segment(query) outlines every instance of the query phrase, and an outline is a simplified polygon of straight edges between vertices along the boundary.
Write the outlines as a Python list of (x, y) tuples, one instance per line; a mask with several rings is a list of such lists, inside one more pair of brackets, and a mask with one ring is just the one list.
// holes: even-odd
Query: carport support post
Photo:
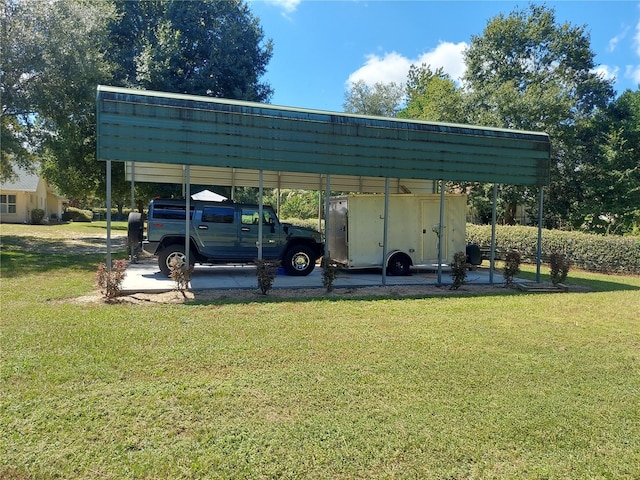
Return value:
[(327, 261), (327, 262), (331, 259), (330, 255), (329, 244), (330, 224), (329, 220), (330, 198), (330, 174), (327, 174), (326, 179), (325, 191), (324, 214), (324, 236), (325, 240), (324, 245), (325, 251), (324, 255)]
[(537, 252), (536, 282), (540, 284), (540, 275), (542, 255), (542, 235), (543, 213), (543, 187), (540, 185), (539, 196), (538, 226)]
[(494, 283), (493, 274), (494, 276), (495, 258), (495, 241), (496, 237), (497, 205), (497, 201), (498, 185), (496, 182), (493, 187), (492, 212), (491, 234), (490, 247), (490, 261), (489, 282), (491, 285)]
[[(130, 187), (131, 195), (131, 212), (135, 211), (135, 162), (131, 162), (131, 183)], [(130, 245), (130, 262), (134, 264), (135, 258), (135, 246)]]
[(135, 207), (135, 162), (131, 162), (131, 181), (130, 185), (131, 199), (131, 211), (134, 211)]
[(389, 178), (385, 176), (385, 190), (384, 211), (383, 230), (383, 234), (382, 275), (382, 285), (385, 286), (386, 284), (386, 273), (388, 249), (387, 242), (388, 244), (388, 227), (389, 205)]
[(262, 239), (263, 241), (263, 171), (262, 168), (259, 172), (259, 201), (258, 205), (259, 209), (258, 234), (258, 238), (256, 244), (258, 251), (258, 260), (262, 260), (263, 256)]
[(191, 198), (190, 189), (190, 166), (186, 164), (185, 169), (185, 199), (186, 203), (185, 222), (185, 267), (190, 269), (190, 225), (191, 221), (190, 216), (190, 208)]
[(437, 284), (438, 286), (442, 286), (442, 260), (443, 262), (442, 254), (444, 226), (443, 227), (444, 219), (444, 212), (445, 190), (445, 182), (442, 178), (440, 181), (440, 211), (439, 215), (438, 236), (438, 261)]
[(111, 273), (111, 200), (111, 185), (112, 181), (111, 174), (111, 160), (106, 160), (106, 224), (107, 228), (106, 251), (106, 261), (107, 271)]

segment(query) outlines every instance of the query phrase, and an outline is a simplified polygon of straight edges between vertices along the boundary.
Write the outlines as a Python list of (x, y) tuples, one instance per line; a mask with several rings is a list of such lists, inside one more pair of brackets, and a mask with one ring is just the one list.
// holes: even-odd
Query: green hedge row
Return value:
[(318, 219), (316, 218), (305, 219), (295, 218), (280, 218), (281, 222), (289, 223), (296, 226), (310, 228), (316, 230), (318, 229)]
[[(112, 220), (119, 220), (124, 221), (128, 219), (129, 213), (133, 211), (137, 211), (138, 210), (133, 210), (129, 207), (123, 209), (123, 214), (119, 216), (117, 208), (111, 208), (111, 216)], [(106, 218), (107, 209), (103, 207), (92, 208), (94, 220), (100, 220), (104, 221)]]
[[(542, 229), (542, 255), (543, 261), (547, 262), (550, 255), (555, 252), (562, 254), (575, 267), (594, 272), (626, 274), (640, 274), (640, 238), (632, 236), (603, 236), (570, 231), (547, 230)], [(535, 263), (537, 252), (538, 229), (534, 227), (514, 226), (496, 226), (496, 255), (498, 259), (507, 252), (514, 249), (519, 251), (524, 261)], [(468, 224), (466, 230), (466, 237), (467, 243), (477, 244), (483, 249), (489, 249), (491, 241), (491, 225), (472, 225)]]
[(93, 218), (93, 212), (90, 210), (84, 210), (73, 207), (69, 207), (62, 215), (62, 221), (85, 222), (91, 222)]

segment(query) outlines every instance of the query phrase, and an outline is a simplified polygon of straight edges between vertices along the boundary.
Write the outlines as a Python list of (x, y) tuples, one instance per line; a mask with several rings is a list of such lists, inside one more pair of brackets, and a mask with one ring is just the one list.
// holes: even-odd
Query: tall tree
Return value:
[(118, 66), (113, 82), (122, 86), (189, 94), (268, 102), (272, 94), (272, 87), (260, 81), (272, 56), (273, 45), (271, 40), (265, 40), (263, 30), (245, 2), (240, 0), (205, 0), (194, 2), (176, 0), (162, 1), (145, 1), (115, 0), (119, 18), (111, 24), (111, 41), (107, 57)]
[[(116, 67), (111, 84), (144, 89), (264, 102), (268, 102), (273, 92), (272, 88), (260, 80), (273, 53), (273, 42), (265, 37), (258, 20), (254, 17), (244, 1), (236, 0), (223, 1), (207, 0), (196, 2), (173, 0), (136, 1), (116, 0), (117, 18), (111, 23), (110, 46), (107, 56)], [(152, 184), (137, 184), (135, 197), (146, 200), (158, 194), (159, 186)], [(125, 199), (127, 192), (122, 190)]]
[[(567, 224), (572, 212), (582, 199), (582, 173), (590, 140), (580, 134), (596, 112), (607, 107), (614, 95), (611, 82), (594, 73), (594, 55), (590, 47), (590, 39), (583, 26), (556, 23), (554, 9), (541, 5), (530, 5), (528, 9), (516, 10), (508, 16), (500, 15), (490, 20), (481, 36), (474, 36), (465, 55), (467, 69), (464, 82), (472, 115), (470, 121), (478, 124), (527, 130), (545, 131), (550, 134), (552, 145), (551, 185), (547, 195), (545, 220), (547, 225), (556, 227)], [(514, 212), (516, 203), (535, 202), (535, 193), (528, 189), (503, 186), (500, 191), (507, 212)], [(506, 223), (514, 221), (507, 213)]]
[[(2, 156), (0, 175), (10, 175), (12, 165), (28, 164), (34, 156), (44, 163), (43, 173), (68, 196), (84, 201), (104, 194), (105, 164), (95, 160), (95, 87), (99, 83), (266, 102), (272, 94), (271, 86), (260, 81), (272, 54), (272, 42), (264, 39), (262, 29), (245, 2), (240, 0), (187, 2), (172, 0), (90, 2), (86, 0), (58, 0), (50, 2), (35, 0), (2, 0), (2, 65), (0, 69), (2, 94)], [(125, 203), (129, 191), (122, 169), (115, 168), (113, 182), (114, 202)]]
[(398, 117), (419, 119), (433, 121), (465, 123), (463, 94), (462, 90), (457, 88), (453, 79), (440, 68), (433, 72), (429, 65), (424, 64), (420, 66), (412, 65), (409, 70), (406, 88), (407, 100), (405, 108), (399, 112)]
[(379, 82), (370, 87), (364, 80), (358, 80), (350, 86), (349, 90), (345, 94), (345, 101), (343, 104), (344, 112), (387, 117), (394, 117), (400, 109), (404, 99), (404, 90), (402, 86), (392, 82), (386, 84)]
[(627, 90), (606, 110), (596, 117), (585, 132), (586, 136), (594, 138), (593, 149), (587, 153), (594, 159), (583, 166), (583, 200), (575, 211), (575, 224), (582, 222), (580, 226), (586, 230), (603, 233), (631, 233), (640, 234), (640, 91)]
[[(11, 175), (13, 165), (24, 166), (33, 162), (44, 150), (59, 149), (67, 142), (74, 142), (78, 131), (92, 129), (95, 106), (95, 85), (109, 76), (108, 65), (103, 61), (101, 49), (106, 43), (106, 24), (114, 13), (108, 3), (65, 0), (42, 2), (35, 0), (2, 0), (2, 16), (0, 84), (2, 95), (2, 164), (0, 175)], [(87, 144), (82, 134), (81, 143)], [(82, 188), (90, 188), (86, 183)]]

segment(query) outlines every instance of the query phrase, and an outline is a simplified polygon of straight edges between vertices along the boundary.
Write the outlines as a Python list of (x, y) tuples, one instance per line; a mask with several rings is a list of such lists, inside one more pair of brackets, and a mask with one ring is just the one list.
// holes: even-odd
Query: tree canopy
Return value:
[(238, 0), (223, 1), (207, 0), (189, 2), (173, 0), (148, 2), (116, 0), (117, 17), (110, 24), (109, 48), (105, 55), (115, 66), (113, 82), (118, 86), (135, 87), (144, 89), (264, 102), (268, 102), (272, 94), (272, 87), (260, 81), (271, 58), (273, 46), (271, 40), (265, 40), (262, 28), (245, 3)]
[(433, 73), (429, 65), (424, 64), (420, 66), (412, 65), (409, 70), (406, 88), (407, 92), (407, 99), (406, 107), (398, 113), (398, 117), (446, 122), (465, 123), (463, 95), (462, 91), (457, 88), (453, 79), (440, 68)]
[[(507, 16), (500, 15), (490, 20), (481, 36), (474, 36), (465, 54), (467, 69), (464, 80), (471, 122), (491, 126), (548, 132), (552, 142), (552, 182), (547, 194), (545, 222), (548, 227), (577, 226), (570, 218), (572, 209), (581, 201), (581, 187), (585, 180), (583, 174), (584, 164), (591, 159), (585, 154), (591, 147), (592, 138), (581, 135), (590, 120), (597, 112), (606, 108), (614, 98), (612, 83), (594, 72), (594, 54), (590, 47), (590, 39), (583, 26), (556, 23), (554, 10), (540, 5), (531, 5), (526, 9), (516, 10)], [(506, 212), (513, 212), (517, 203), (535, 205), (534, 192), (504, 185), (501, 189), (501, 197), (508, 205)], [(506, 218), (508, 224), (514, 219)]]
[[(100, 83), (121, 86), (267, 102), (272, 94), (272, 88), (261, 80), (272, 54), (272, 41), (265, 40), (262, 28), (243, 0), (186, 2), (177, 0), (135, 1), (113, 0), (90, 2), (83, 0), (58, 0), (54, 2), (41, 2), (37, 0), (3, 0), (1, 85), (2, 97), (2, 156), (0, 174), (5, 178), (11, 175), (13, 165), (28, 166), (36, 161), (41, 164), (45, 177), (71, 198), (85, 201), (95, 195), (104, 196), (105, 165), (95, 160), (95, 88)], [(125, 199), (129, 189), (124, 182), (124, 172), (117, 168), (114, 172), (114, 201)]]
[[(106, 26), (113, 13), (110, 4), (99, 2), (62, 1), (46, 2), (19, 0), (3, 0), (2, 5), (0, 88), (2, 95), (2, 136), (0, 177), (11, 177), (13, 165), (29, 166), (37, 156), (67, 141), (79, 141), (79, 150), (86, 141), (86, 133), (95, 122), (92, 115), (95, 110), (95, 85), (109, 78), (109, 67), (103, 61), (99, 46), (106, 43)], [(85, 184), (82, 188), (91, 188)]]
[(370, 87), (364, 80), (359, 80), (351, 84), (345, 95), (345, 100), (343, 104), (344, 111), (348, 113), (354, 113), (368, 115), (392, 117), (396, 115), (403, 101), (405, 95), (403, 86), (392, 82), (387, 84), (379, 82)]
[[(551, 182), (545, 193), (544, 223), (546, 227), (577, 228), (592, 231), (623, 233), (640, 231), (640, 161), (639, 92), (626, 91), (616, 100), (611, 82), (598, 74), (586, 27), (557, 22), (554, 9), (541, 5), (532, 5), (490, 19), (481, 35), (473, 36), (464, 56), (467, 70), (460, 86), (440, 69), (433, 71), (430, 65), (411, 66), (405, 88), (405, 107), (388, 109), (386, 115), (440, 122), (449, 122), (548, 132), (552, 143)], [(498, 211), (499, 219), (505, 223), (515, 223), (517, 207), (525, 205), (532, 219), (537, 217), (537, 190), (500, 184)], [(490, 217), (493, 189), (491, 185), (458, 183), (457, 188), (470, 192), (471, 207), (478, 218), (485, 221)], [(359, 113), (380, 114), (380, 110), (368, 108), (375, 96), (371, 92), (385, 92), (382, 84), (371, 90), (355, 85), (348, 95), (351, 100), (345, 109)]]
[[(274, 89), (262, 80), (274, 48), (244, 0), (186, 2), (178, 0), (105, 0), (97, 3), (84, 0), (2, 0), (0, 78), (0, 91), (2, 95), (0, 179), (11, 177), (14, 166), (41, 166), (44, 175), (66, 195), (83, 203), (104, 194), (105, 165), (95, 159), (95, 87), (101, 84), (265, 102), (269, 102)], [(612, 82), (598, 75), (586, 27), (557, 22), (554, 9), (541, 5), (532, 5), (490, 18), (481, 34), (472, 37), (464, 57), (467, 69), (461, 84), (429, 65), (411, 66), (406, 85), (357, 82), (346, 92), (344, 106), (346, 112), (548, 132), (552, 143), (551, 185), (545, 189), (545, 226), (617, 233), (640, 232), (640, 92), (627, 91), (615, 99)], [(537, 192), (526, 188), (501, 185), (498, 212), (503, 223), (515, 223), (515, 206), (525, 204), (536, 219)], [(491, 186), (476, 184), (472, 186), (471, 203), (479, 217), (486, 217), (491, 205)], [(114, 169), (113, 196), (115, 203), (126, 203), (130, 190), (121, 169)], [(140, 197), (154, 194), (146, 185), (136, 185)]]

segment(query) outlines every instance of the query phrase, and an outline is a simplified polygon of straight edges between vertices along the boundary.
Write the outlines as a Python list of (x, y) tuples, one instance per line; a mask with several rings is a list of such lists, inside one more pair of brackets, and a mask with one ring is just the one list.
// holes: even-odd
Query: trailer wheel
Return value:
[(129, 249), (136, 248), (142, 245), (143, 237), (143, 228), (144, 226), (141, 213), (135, 212), (131, 212), (128, 217), (128, 221), (127, 240)]
[(288, 275), (295, 276), (305, 276), (310, 274), (313, 270), (315, 266), (315, 257), (311, 248), (305, 245), (297, 245), (288, 249), (283, 258), (283, 267)]
[[(185, 264), (186, 260), (184, 245), (174, 244), (166, 247), (158, 254), (158, 264), (161, 271), (165, 276), (170, 277), (171, 271), (171, 262), (177, 259), (177, 266), (182, 266)], [(190, 255), (190, 268), (194, 265), (193, 255)]]
[(405, 276), (410, 274), (411, 261), (409, 256), (403, 253), (397, 253), (392, 256), (389, 261), (387, 265), (387, 274), (394, 276)]

